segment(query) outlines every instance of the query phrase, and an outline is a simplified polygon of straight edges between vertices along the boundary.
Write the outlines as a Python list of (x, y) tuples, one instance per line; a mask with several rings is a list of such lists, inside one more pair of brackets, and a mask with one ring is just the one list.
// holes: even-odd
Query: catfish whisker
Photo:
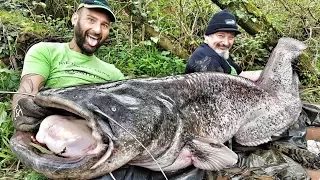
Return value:
[(35, 97), (35, 95), (30, 93), (15, 92), (10, 91), (0, 91), (0, 94), (14, 94), (25, 95)]
[(96, 106), (92, 104), (88, 105), (89, 107), (89, 108), (103, 116), (107, 118), (116, 124), (120, 127), (122, 128), (128, 133), (142, 146), (155, 162), (159, 168), (159, 169), (163, 175), (166, 180), (168, 180), (168, 179), (165, 174), (161, 167), (160, 166), (157, 161), (149, 151), (133, 134), (120, 124), (112, 118), (103, 112)]

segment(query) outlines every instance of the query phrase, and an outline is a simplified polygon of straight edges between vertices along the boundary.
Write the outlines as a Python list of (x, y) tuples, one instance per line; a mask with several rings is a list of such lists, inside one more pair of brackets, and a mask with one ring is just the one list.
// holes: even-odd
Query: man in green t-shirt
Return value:
[[(94, 83), (111, 81), (124, 79), (123, 74), (116, 68), (112, 65), (104, 62), (99, 59), (93, 54), (102, 44), (108, 36), (110, 28), (110, 22), (115, 22), (115, 16), (107, 2), (104, 0), (83, 0), (78, 9), (72, 16), (72, 23), (74, 26), (74, 35), (72, 41), (68, 43), (54, 43), (42, 42), (32, 46), (25, 56), (24, 64), (20, 86), (17, 92), (33, 94), (36, 94), (41, 87), (46, 87), (55, 88)], [(44, 109), (36, 105), (33, 101), (31, 97), (19, 95), (15, 95), (12, 102), (13, 112), (13, 121), (15, 129), (23, 131), (36, 131), (41, 122), (41, 118), (51, 114)], [(153, 176), (158, 177), (163, 174), (135, 166), (126, 166), (115, 171), (114, 174), (117, 179), (130, 179), (134, 180), (145, 179), (154, 179)], [(100, 179), (114, 179), (109, 175), (105, 175)], [(187, 171), (185, 177), (192, 176)], [(189, 171), (194, 174), (192, 170), (187, 170)]]
[[(111, 25), (110, 22), (115, 22), (115, 16), (109, 4), (104, 0), (83, 0), (76, 11), (73, 15), (71, 20), (74, 27), (74, 36), (70, 43), (59, 43), (41, 42), (32, 46), (25, 56), (24, 64), (22, 72), (20, 86), (17, 92), (35, 94), (43, 87), (56, 88), (86, 84), (113, 81), (125, 79), (123, 75), (114, 65), (106, 63), (98, 58), (93, 54), (104, 42), (108, 37)], [(28, 117), (28, 110), (19, 108), (19, 104), (30, 103), (30, 110), (42, 114), (42, 109), (34, 104), (31, 97), (19, 95), (15, 95), (12, 102), (13, 112), (13, 122), (16, 130), (31, 131), (41, 123), (33, 117)]]

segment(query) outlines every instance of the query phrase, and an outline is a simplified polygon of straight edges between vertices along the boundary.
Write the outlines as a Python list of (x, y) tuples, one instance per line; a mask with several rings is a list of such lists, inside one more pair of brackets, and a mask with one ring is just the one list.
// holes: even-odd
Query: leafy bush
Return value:
[[(1, 142), (0, 146), (1, 150), (0, 155), (0, 167), (4, 172), (6, 167), (7, 168), (13, 168), (16, 164), (18, 160), (17, 160), (15, 156), (10, 149), (9, 144), (9, 140), (13, 133), (13, 128), (11, 120), (11, 101), (12, 95), (10, 94), (2, 94), (1, 92), (0, 97), (0, 132)], [(10, 70), (3, 68), (0, 65), (0, 90), (3, 91), (16, 91), (17, 88), (19, 83), (19, 72)]]
[(248, 70), (252, 70), (263, 69), (264, 66), (270, 54), (271, 47), (266, 48), (264, 46), (267, 40), (266, 38), (267, 34), (265, 33), (256, 34), (255, 36), (250, 36), (244, 33), (236, 37), (235, 43), (232, 49), (232, 52), (233, 58), (243, 69)]
[(118, 68), (126, 75), (130, 78), (144, 76), (150, 76), (157, 77), (166, 76), (174, 74), (183, 74), (185, 67), (185, 60), (169, 55), (171, 54), (167, 51), (160, 51), (156, 48), (151, 46), (147, 46), (137, 45), (131, 49), (128, 44), (120, 43), (114, 46), (105, 46), (101, 47), (96, 55), (107, 62), (113, 64)]
[[(24, 55), (25, 51), (32, 45), (38, 41), (43, 41), (46, 37), (55, 36), (60, 36), (65, 37), (72, 36), (72, 30), (69, 16), (62, 18), (57, 18), (55, 19), (50, 16), (46, 16), (42, 14), (38, 15), (32, 11), (40, 4), (38, 3), (31, 3), (25, 0), (23, 1), (18, 1), (10, 0), (5, 2), (4, 2), (0, 9), (0, 33), (0, 54), (0, 60), (4, 58), (14, 58), (18, 60), (18, 62), (22, 62)], [(66, 6), (70, 9), (72, 7)]]

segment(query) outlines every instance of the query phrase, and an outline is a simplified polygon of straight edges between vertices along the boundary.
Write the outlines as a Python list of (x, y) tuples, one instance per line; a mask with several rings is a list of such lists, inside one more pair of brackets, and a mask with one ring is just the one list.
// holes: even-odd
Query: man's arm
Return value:
[[(25, 93), (36, 94), (39, 90), (40, 88), (44, 86), (45, 82), (45, 78), (43, 76), (35, 74), (27, 74), (22, 77), (19, 88), (17, 92)], [(13, 96), (12, 107), (13, 110), (16, 106), (18, 101), (22, 98), (24, 98), (28, 96), (17, 94)]]
[[(50, 64), (51, 66), (50, 59), (50, 51), (46, 45), (42, 42), (41, 42), (32, 46), (28, 51), (24, 59), (24, 63), (22, 73), (22, 77), (20, 83), (20, 85), (17, 92), (25, 93), (36, 94), (39, 90), (45, 83), (46, 79), (49, 75), (50, 71)], [(30, 97), (18, 94), (13, 96), (12, 108), (15, 108), (18, 102), (21, 98), (30, 98)]]

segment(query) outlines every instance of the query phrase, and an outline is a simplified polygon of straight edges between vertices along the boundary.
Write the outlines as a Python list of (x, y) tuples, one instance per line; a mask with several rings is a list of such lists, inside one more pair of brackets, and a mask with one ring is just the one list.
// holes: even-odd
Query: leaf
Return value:
[(144, 41), (142, 42), (144, 45), (151, 46), (152, 44), (150, 40), (146, 40), (148, 41)]
[(6, 107), (5, 109), (5, 104), (4, 103), (0, 103), (0, 127), (2, 124), (3, 123), (6, 121), (7, 116), (7, 112), (5, 111)]
[(163, 51), (162, 50), (161, 55), (164, 55), (165, 56), (170, 54), (170, 51)]
[(8, 41), (11, 41), (9, 42), (13, 41), (13, 38), (11, 36), (7, 36)]
[(159, 37), (150, 37), (150, 38), (153, 42), (157, 44), (159, 40)]
[(160, 28), (157, 26), (153, 26), (154, 30), (158, 32), (160, 31)]
[(42, 2), (39, 3), (42, 8), (46, 8), (46, 4)]
[(143, 17), (147, 17), (147, 14), (145, 13), (141, 13), (142, 18)]
[(6, 68), (0, 68), (0, 73), (5, 73), (10, 74), (14, 71), (12, 71)]
[(53, 154), (55, 153), (37, 144), (33, 143), (29, 143), (30, 146), (32, 146), (37, 149), (42, 153), (47, 154)]

